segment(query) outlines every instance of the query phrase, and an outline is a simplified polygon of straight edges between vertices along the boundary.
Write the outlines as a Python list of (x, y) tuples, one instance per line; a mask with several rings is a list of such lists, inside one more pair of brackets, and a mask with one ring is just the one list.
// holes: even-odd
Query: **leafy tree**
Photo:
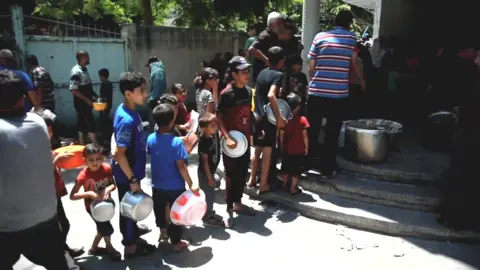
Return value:
[[(173, 23), (178, 26), (217, 30), (245, 30), (247, 23), (260, 22), (271, 11), (278, 11), (282, 12), (294, 20), (297, 25), (301, 27), (303, 0), (173, 0), (43, 0), (36, 0), (35, 14), (61, 19), (70, 19), (79, 15), (87, 15), (97, 20), (106, 16), (111, 17), (116, 23), (142, 23), (146, 25), (162, 25), (169, 16), (173, 18)], [(321, 8), (319, 22), (321, 29), (326, 29), (332, 26), (333, 19), (338, 12), (343, 9), (351, 9), (363, 15), (372, 15), (357, 8), (353, 8), (341, 0), (323, 0)], [(357, 22), (354, 27), (358, 32), (362, 30), (364, 24)], [(366, 21), (372, 21), (372, 16), (366, 16)]]

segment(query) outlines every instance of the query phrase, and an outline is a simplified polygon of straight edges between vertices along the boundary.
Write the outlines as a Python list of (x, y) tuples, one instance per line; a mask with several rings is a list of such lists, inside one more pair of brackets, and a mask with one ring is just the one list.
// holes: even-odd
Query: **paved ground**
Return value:
[[(151, 256), (132, 261), (112, 262), (105, 258), (87, 256), (79, 257), (78, 262), (87, 270), (139, 270), (197, 268), (202, 269), (227, 269), (231, 270), (273, 268), (296, 269), (310, 269), (314, 267), (325, 269), (364, 269), (369, 270), (422, 269), (453, 270), (480, 269), (480, 246), (474, 246), (396, 238), (354, 230), (335, 225), (314, 221), (274, 206), (264, 207), (245, 196), (244, 201), (259, 210), (257, 217), (239, 217), (235, 231), (213, 228), (193, 227), (187, 230), (186, 237), (191, 239), (193, 243), (189, 251), (179, 254), (171, 254), (166, 245), (160, 246), (158, 252)], [(71, 223), (71, 229), (68, 242), (73, 247), (84, 246), (87, 250), (95, 231), (94, 224), (84, 210), (83, 202), (73, 202), (64, 197), (64, 204)], [(23, 257), (15, 266), (14, 270), (38, 270), (44, 268), (33, 265)], [(225, 206), (223, 190), (219, 190), (217, 202), (215, 206), (217, 213), (224, 214)], [(113, 221), (116, 231), (113, 237), (115, 246), (121, 251), (120, 238), (117, 221), (119, 217), (114, 217)], [(143, 237), (151, 243), (156, 245), (159, 233), (157, 229)], [(64, 172), (68, 188), (72, 187), (75, 171)], [(154, 227), (154, 219), (151, 215), (144, 223)], [(148, 180), (143, 183), (145, 192), (150, 190)], [(191, 166), (191, 173), (196, 172), (195, 165)]]

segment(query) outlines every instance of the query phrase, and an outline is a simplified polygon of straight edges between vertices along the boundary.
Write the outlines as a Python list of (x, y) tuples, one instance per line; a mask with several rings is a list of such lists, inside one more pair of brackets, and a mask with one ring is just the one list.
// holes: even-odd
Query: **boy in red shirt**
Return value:
[(291, 176), (290, 194), (295, 195), (301, 193), (301, 189), (298, 188), (298, 182), (300, 177), (303, 172), (309, 145), (307, 129), (310, 127), (306, 117), (299, 115), (301, 108), (302, 100), (300, 96), (294, 93), (291, 93), (285, 98), (290, 107), (293, 115), (293, 119), (289, 120), (284, 132), (281, 132), (281, 144), (283, 149), (283, 153), (281, 171), (281, 175), (285, 188), (287, 188), (288, 180)]
[[(110, 193), (116, 189), (115, 183), (113, 177), (111, 166), (103, 162), (104, 160), (103, 149), (99, 146), (89, 144), (85, 146), (83, 153), (86, 166), (78, 175), (74, 186), (70, 194), (70, 199), (75, 200), (84, 199), (86, 210), (91, 216), (90, 206), (93, 201), (102, 200), (110, 200), (111, 198)], [(98, 222), (94, 220), (97, 228), (97, 233), (94, 239), (91, 247), (88, 253), (91, 255), (97, 255), (106, 254), (113, 260), (121, 260), (121, 254), (111, 245), (111, 236), (114, 231), (110, 221), (104, 222)], [(106, 244), (106, 248), (101, 248), (98, 246), (102, 238)], [(83, 187), (84, 191), (80, 192), (80, 187)]]

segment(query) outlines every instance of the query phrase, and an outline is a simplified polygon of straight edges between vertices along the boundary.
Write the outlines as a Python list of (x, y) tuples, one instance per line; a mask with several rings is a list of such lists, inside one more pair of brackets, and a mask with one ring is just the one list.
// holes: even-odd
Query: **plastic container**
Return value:
[(85, 146), (81, 145), (70, 145), (68, 146), (61, 147), (59, 148), (54, 150), (55, 154), (66, 153), (64, 152), (69, 152), (73, 154), (73, 156), (69, 157), (70, 158), (60, 160), (56, 165), (60, 168), (65, 169), (72, 169), (84, 166), (85, 163), (83, 157), (83, 151)]
[(192, 191), (188, 190), (179, 196), (172, 206), (170, 212), (171, 223), (172, 222), (177, 225), (190, 226), (194, 225), (201, 221), (204, 216), (206, 212), (207, 207), (205, 199), (205, 193), (200, 190), (200, 194), (195, 195)]
[(93, 109), (96, 111), (102, 111), (106, 110), (106, 109), (108, 105), (106, 101), (104, 99), (100, 98), (97, 98), (93, 100)]

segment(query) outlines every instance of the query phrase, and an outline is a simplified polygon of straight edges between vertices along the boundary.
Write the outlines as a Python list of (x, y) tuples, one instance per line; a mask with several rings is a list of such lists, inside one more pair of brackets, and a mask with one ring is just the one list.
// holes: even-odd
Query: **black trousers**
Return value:
[(166, 216), (166, 211), (165, 209), (167, 204), (171, 206), (173, 205), (175, 201), (185, 190), (168, 191), (152, 188), (152, 196), (154, 203), (154, 211), (157, 227), (162, 228), (167, 228), (167, 232), (170, 239), (172, 245), (178, 244), (181, 240), (183, 232), (183, 227), (170, 222), (167, 225)]
[[(123, 237), (122, 243), (124, 246), (128, 246), (133, 245), (137, 243), (140, 236), (139, 229), (137, 225), (137, 222), (129, 218), (119, 215), (119, 222), (120, 231)], [(128, 183), (117, 183), (117, 187), (119, 200), (121, 202), (125, 194), (130, 191), (130, 187)]]
[[(323, 118), (326, 118), (325, 135), (324, 143), (321, 152), (318, 156), (321, 158), (320, 169), (323, 174), (330, 175), (333, 171), (337, 169), (336, 161), (336, 157), (338, 149), (338, 139), (341, 130), (342, 122), (348, 109), (348, 99), (337, 99), (317, 97), (310, 95), (308, 99), (307, 108), (307, 117), (311, 126), (308, 130), (309, 140), (309, 149), (310, 161), (312, 162), (318, 148), (318, 138)], [(310, 168), (315, 164), (310, 164)]]
[(62, 198), (58, 198), (57, 201), (57, 213), (58, 221), (60, 225), (62, 236), (62, 241), (63, 239), (65, 249), (68, 250), (70, 249), (67, 243), (66, 242), (67, 238), (70, 228), (70, 224), (65, 212), (61, 199)]
[(100, 112), (100, 119), (101, 123), (102, 135), (104, 143), (104, 147), (110, 148), (110, 142), (113, 131), (113, 124), (110, 118), (110, 113), (111, 107), (109, 107), (105, 110)]
[(48, 220), (25, 230), (14, 232), (0, 232), (0, 242), (4, 248), (0, 257), (0, 269), (5, 270), (13, 270), (13, 266), (19, 259), (22, 254), (34, 264), (42, 266), (48, 270), (69, 270), (65, 257), (65, 251), (63, 237), (62, 233), (60, 229), (57, 217), (56, 216)]
[(225, 170), (226, 190), (226, 198), (227, 210), (233, 209), (233, 203), (240, 203), (243, 196), (243, 193), (248, 173), (248, 169), (250, 161), (250, 147), (249, 147), (245, 154), (240, 157), (236, 158), (232, 158), (227, 156), (223, 153), (223, 161)]

